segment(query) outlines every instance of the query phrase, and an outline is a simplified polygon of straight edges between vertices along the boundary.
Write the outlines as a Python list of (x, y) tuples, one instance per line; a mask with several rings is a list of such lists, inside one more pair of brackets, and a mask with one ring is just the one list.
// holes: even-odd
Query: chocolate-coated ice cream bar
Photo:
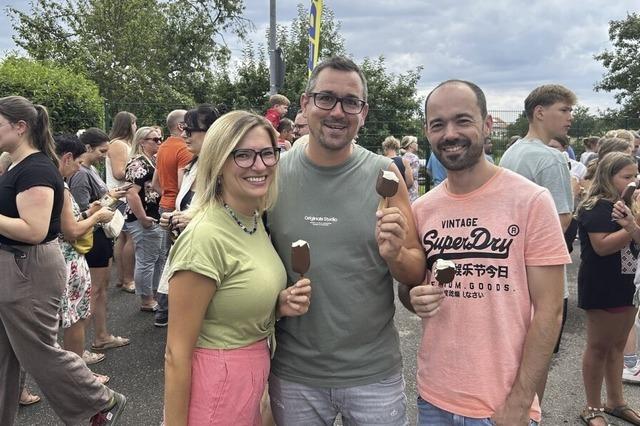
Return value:
[(392, 171), (386, 170), (380, 170), (377, 180), (376, 185), (376, 190), (379, 195), (384, 198), (380, 201), (379, 209), (386, 207), (386, 199), (394, 196), (397, 192), (399, 183), (399, 179), (397, 175)]
[(309, 270), (310, 264), (310, 258), (309, 245), (306, 241), (302, 240), (297, 241), (292, 243), (291, 250), (291, 260), (292, 270), (302, 276)]
[(447, 284), (452, 282), (455, 276), (456, 266), (454, 262), (449, 260), (437, 259), (434, 264), (432, 269), (434, 273), (434, 277), (438, 282), (441, 285)]
[(624, 202), (627, 206), (631, 207), (633, 194), (637, 188), (637, 184), (634, 182), (630, 182), (627, 186), (623, 192), (621, 197)]

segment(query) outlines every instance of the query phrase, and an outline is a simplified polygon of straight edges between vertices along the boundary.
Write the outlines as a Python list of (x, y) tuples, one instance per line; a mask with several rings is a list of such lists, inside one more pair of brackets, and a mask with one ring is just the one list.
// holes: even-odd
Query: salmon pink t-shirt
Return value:
[(156, 167), (159, 181), (162, 191), (160, 203), (160, 207), (169, 211), (175, 210), (175, 200), (179, 191), (178, 178), (178, 170), (183, 169), (189, 164), (192, 159), (192, 155), (187, 148), (183, 138), (175, 136), (170, 136), (165, 142), (160, 145), (157, 155)]
[[(559, 220), (549, 191), (506, 169), (499, 169), (491, 179), (475, 191), (462, 195), (449, 193), (446, 181), (416, 201), (412, 206), (420, 240), (426, 252), (428, 269), (438, 257), (456, 262), (456, 274), (452, 283), (445, 285), (445, 298), (438, 313), (432, 318), (423, 320), (423, 334), (418, 355), (417, 383), (420, 397), (443, 410), (467, 417), (488, 418), (504, 403), (515, 381), (520, 364), (525, 339), (533, 314), (526, 274), (526, 266), (562, 265), (570, 262)], [(540, 421), (540, 408), (536, 397), (529, 412), (532, 419)], [(424, 285), (438, 285), (432, 275), (428, 273)]]

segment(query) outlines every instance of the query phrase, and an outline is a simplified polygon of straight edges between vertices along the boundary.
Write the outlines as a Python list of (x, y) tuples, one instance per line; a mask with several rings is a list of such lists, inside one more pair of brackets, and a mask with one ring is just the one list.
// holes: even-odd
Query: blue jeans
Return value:
[(404, 393), (404, 379), (400, 372), (390, 377), (374, 384), (364, 385), (345, 388), (326, 388), (312, 387), (288, 381), (271, 374), (269, 381), (269, 391), (273, 416), (277, 426), (294, 426), (303, 425), (307, 426), (332, 425), (340, 412), (344, 426), (369, 425), (403, 426), (408, 425), (406, 410), (406, 397)]
[[(156, 295), (156, 300), (158, 304), (158, 308), (155, 313), (156, 320), (165, 321), (168, 319), (168, 295), (158, 292)], [(165, 263), (168, 256), (168, 254), (172, 244), (170, 236), (171, 231), (165, 230), (164, 243), (163, 247), (161, 248), (165, 253)], [(167, 212), (171, 212), (174, 210), (167, 209), (160, 207), (158, 212), (161, 214)]]
[(136, 295), (148, 297), (152, 296), (158, 287), (160, 277), (163, 270), (167, 255), (164, 249), (166, 232), (158, 225), (154, 223), (150, 228), (145, 229), (138, 220), (129, 223), (127, 231), (129, 231), (135, 244), (135, 265), (134, 276), (136, 291)]
[[(419, 426), (493, 426), (494, 424), (492, 420), (488, 418), (471, 418), (451, 413), (441, 409), (418, 397), (417, 400), (418, 415), (417, 424)], [(530, 420), (529, 426), (536, 426), (539, 424), (533, 420)]]

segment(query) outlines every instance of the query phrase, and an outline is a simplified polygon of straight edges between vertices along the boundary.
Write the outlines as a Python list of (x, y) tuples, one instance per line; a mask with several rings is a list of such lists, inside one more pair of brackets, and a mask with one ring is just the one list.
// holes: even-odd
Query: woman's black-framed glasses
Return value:
[(339, 97), (329, 93), (323, 92), (312, 92), (308, 94), (313, 98), (315, 106), (323, 110), (332, 110), (339, 101), (343, 111), (348, 114), (359, 114), (363, 109), (366, 102), (358, 98), (349, 96), (345, 97)]
[(281, 148), (277, 147), (269, 147), (258, 151), (251, 149), (236, 149), (231, 152), (231, 154), (237, 166), (243, 168), (251, 168), (255, 163), (258, 154), (265, 166), (269, 167), (274, 166), (278, 163), (280, 156)]
[(144, 140), (148, 141), (152, 141), (156, 143), (157, 144), (161, 144), (162, 142), (162, 138), (158, 137), (153, 137), (151, 138), (144, 138)]

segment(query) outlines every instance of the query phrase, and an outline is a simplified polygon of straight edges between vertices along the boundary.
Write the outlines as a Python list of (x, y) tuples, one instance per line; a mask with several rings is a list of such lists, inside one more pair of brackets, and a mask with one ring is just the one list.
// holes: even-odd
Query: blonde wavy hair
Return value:
[[(579, 212), (583, 209), (588, 210), (592, 209), (599, 200), (607, 200), (613, 202), (619, 201), (621, 195), (616, 189), (613, 183), (613, 177), (624, 168), (630, 165), (637, 165), (636, 161), (633, 156), (620, 152), (610, 152), (598, 161), (593, 180), (586, 195), (577, 210)], [(634, 203), (632, 210), (635, 216), (637, 213), (636, 202)]]
[(633, 144), (635, 138), (632, 132), (628, 130), (624, 129), (617, 129), (615, 130), (611, 130), (605, 133), (604, 138), (616, 138), (625, 140)]
[[(214, 122), (207, 132), (205, 136), (199, 157), (194, 198), (187, 212), (188, 216), (193, 217), (211, 207), (223, 205), (222, 192), (219, 186), (219, 179), (226, 161), (233, 161), (231, 158), (232, 152), (242, 141), (248, 132), (257, 127), (265, 130), (269, 136), (272, 147), (277, 148), (277, 136), (271, 124), (264, 117), (245, 111), (240, 110), (227, 113)], [(273, 177), (266, 194), (261, 201), (259, 207), (260, 213), (272, 207), (277, 197), (277, 166), (275, 166)]]
[(382, 147), (385, 152), (391, 150), (399, 151), (400, 147), (400, 141), (396, 138), (393, 136), (387, 136), (382, 143)]

